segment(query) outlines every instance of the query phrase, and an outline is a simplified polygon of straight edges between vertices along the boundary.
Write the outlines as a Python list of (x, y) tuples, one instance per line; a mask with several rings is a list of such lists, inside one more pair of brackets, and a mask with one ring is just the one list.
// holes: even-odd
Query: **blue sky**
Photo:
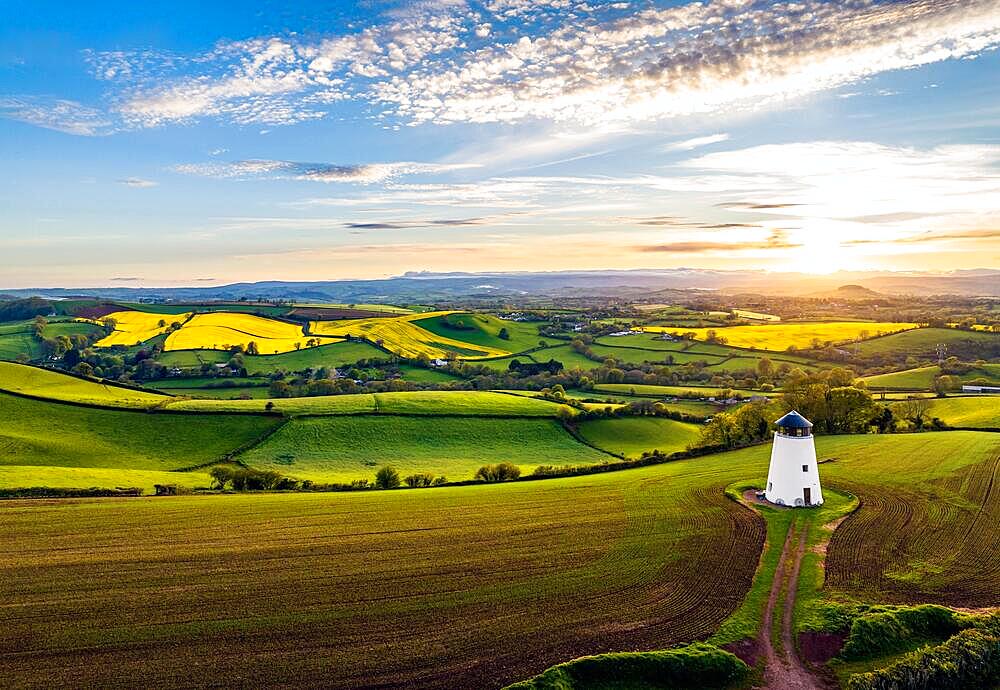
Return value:
[(538, 270), (691, 266), (828, 272), (840, 269), (945, 270), (1000, 265), (1000, 56), (1000, 5), (994, 0), (803, 2), (601, 2), (512, 0), (396, 2), (360, 3), (201, 3), (3, 3), (0, 25), (0, 253), (0, 286), (177, 285), (270, 279), (307, 280), (388, 276), (411, 270)]

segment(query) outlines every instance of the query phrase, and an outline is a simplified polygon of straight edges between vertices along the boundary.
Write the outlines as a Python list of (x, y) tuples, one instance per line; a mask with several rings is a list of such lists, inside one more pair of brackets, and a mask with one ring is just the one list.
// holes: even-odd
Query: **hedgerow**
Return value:
[(695, 643), (682, 647), (659, 651), (635, 653), (612, 653), (580, 658), (551, 668), (534, 678), (508, 686), (505, 690), (576, 690), (613, 682), (615, 687), (625, 687), (633, 683), (648, 687), (677, 689), (692, 688), (706, 689), (726, 687), (746, 677), (751, 669), (735, 655), (708, 644)]

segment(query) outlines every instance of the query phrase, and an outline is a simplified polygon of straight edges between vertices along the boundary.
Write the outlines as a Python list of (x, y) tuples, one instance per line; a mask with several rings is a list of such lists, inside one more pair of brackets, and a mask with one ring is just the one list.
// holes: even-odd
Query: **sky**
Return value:
[(708, 1), (463, 0), (194, 3), (53, 3), (0, 2), (0, 287), (213, 285), (239, 281), (379, 278), (414, 271), (483, 271), (700, 267), (826, 273), (841, 270), (948, 271), (1000, 265), (1000, 0)]

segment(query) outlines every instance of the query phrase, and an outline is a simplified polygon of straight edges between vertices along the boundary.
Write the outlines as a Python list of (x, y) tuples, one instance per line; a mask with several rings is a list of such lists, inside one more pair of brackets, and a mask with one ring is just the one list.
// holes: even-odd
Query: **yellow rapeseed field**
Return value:
[(310, 332), (320, 335), (338, 337), (363, 337), (402, 357), (415, 358), (425, 353), (429, 358), (447, 358), (450, 353), (457, 353), (461, 359), (477, 359), (510, 355), (508, 351), (453, 339), (434, 334), (412, 323), (411, 321), (462, 312), (448, 311), (435, 311), (388, 318), (376, 318), (335, 321), (320, 321), (311, 323)]
[(236, 345), (241, 345), (245, 350), (251, 341), (256, 344), (259, 354), (278, 354), (306, 348), (309, 342), (318, 340), (324, 344), (332, 341), (306, 335), (301, 326), (245, 313), (213, 312), (195, 315), (180, 329), (172, 333), (167, 339), (164, 346), (165, 351), (202, 349), (227, 350)]
[(737, 347), (776, 351), (785, 351), (790, 345), (802, 350), (812, 347), (816, 339), (823, 345), (829, 342), (840, 344), (916, 328), (919, 324), (894, 322), (830, 322), (826, 323), (790, 323), (708, 328), (686, 328), (647, 326), (641, 328), (645, 332), (665, 332), (673, 334), (693, 333), (696, 340), (708, 340), (710, 331), (729, 345)]
[(116, 345), (131, 346), (144, 342), (167, 331), (171, 323), (177, 322), (182, 323), (191, 315), (187, 313), (174, 315), (168, 314), (160, 314), (137, 311), (118, 311), (98, 319), (77, 319), (81, 321), (102, 325), (106, 319), (112, 319), (116, 322), (115, 331), (93, 344), (97, 347), (108, 347)]

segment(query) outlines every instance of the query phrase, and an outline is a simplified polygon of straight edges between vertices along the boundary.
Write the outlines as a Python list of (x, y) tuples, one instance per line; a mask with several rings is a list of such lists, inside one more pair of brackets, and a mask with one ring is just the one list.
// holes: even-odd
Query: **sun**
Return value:
[(808, 236), (804, 237), (801, 245), (790, 252), (788, 262), (788, 269), (792, 271), (820, 275), (833, 273), (846, 268), (850, 258), (840, 241), (829, 232), (811, 232)]

